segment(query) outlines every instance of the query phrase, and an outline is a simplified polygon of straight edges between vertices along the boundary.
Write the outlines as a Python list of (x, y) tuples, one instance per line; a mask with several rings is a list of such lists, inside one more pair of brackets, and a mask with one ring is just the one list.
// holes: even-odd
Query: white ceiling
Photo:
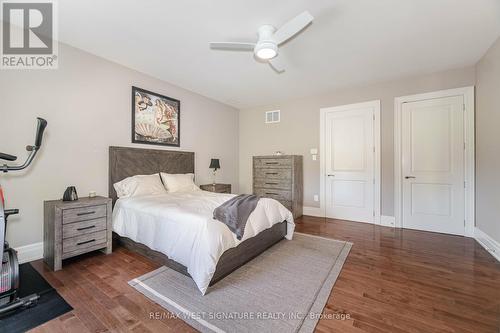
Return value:
[[(66, 0), (59, 2), (59, 38), (66, 43), (238, 108), (247, 108), (271, 104), (287, 99), (308, 96), (345, 87), (466, 66), (476, 63), (500, 34), (500, 0), (229, 0), (118, 0)], [(278, 26), (307, 9), (315, 18), (314, 22), (299, 35), (282, 46), (280, 52), (287, 69), (283, 74), (277, 74), (266, 64), (256, 62), (251, 52), (209, 50), (209, 41), (255, 41), (258, 27), (267, 23)]]

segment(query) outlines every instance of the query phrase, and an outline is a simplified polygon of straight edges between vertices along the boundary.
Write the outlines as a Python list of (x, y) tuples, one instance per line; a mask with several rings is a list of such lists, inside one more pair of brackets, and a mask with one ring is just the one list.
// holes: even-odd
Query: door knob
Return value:
[(414, 179), (417, 177), (413, 176), (405, 176), (405, 179)]

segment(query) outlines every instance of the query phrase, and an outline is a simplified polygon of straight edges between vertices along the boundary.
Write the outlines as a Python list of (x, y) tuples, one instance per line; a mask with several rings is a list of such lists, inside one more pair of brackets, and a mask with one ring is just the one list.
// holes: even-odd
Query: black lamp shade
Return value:
[(220, 169), (220, 164), (219, 159), (211, 159), (211, 162), (209, 168), (216, 169), (214, 170)]

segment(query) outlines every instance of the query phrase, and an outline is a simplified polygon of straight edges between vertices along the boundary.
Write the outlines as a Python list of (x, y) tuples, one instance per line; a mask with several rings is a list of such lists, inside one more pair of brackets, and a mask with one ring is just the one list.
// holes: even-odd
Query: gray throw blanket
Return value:
[(259, 197), (255, 195), (241, 194), (225, 202), (214, 210), (213, 214), (213, 218), (227, 225), (232, 232), (236, 235), (239, 241), (243, 236), (246, 224), (249, 216), (256, 207)]

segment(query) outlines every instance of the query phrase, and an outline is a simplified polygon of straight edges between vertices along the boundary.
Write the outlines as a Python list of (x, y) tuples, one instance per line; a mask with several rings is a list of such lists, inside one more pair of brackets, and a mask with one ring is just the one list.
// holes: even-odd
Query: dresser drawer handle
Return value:
[(77, 213), (77, 216), (82, 216), (86, 215), (95, 214), (95, 211), (89, 211), (91, 212), (87, 212)]
[(93, 226), (81, 227), (83, 228), (77, 228), (77, 231), (87, 230), (90, 229), (95, 228), (95, 225), (91, 225)]
[(77, 246), (93, 242), (96, 240), (94, 239), (86, 241), (82, 242), (79, 242), (76, 244)]
[(271, 165), (280, 164), (278, 162), (265, 162), (266, 165)]
[(275, 172), (273, 173), (266, 173), (266, 175), (275, 175), (279, 174)]
[(272, 193), (266, 192), (266, 195), (280, 195), (276, 193)]
[(264, 184), (269, 185), (276, 185), (279, 183), (273, 182), (267, 182)]

